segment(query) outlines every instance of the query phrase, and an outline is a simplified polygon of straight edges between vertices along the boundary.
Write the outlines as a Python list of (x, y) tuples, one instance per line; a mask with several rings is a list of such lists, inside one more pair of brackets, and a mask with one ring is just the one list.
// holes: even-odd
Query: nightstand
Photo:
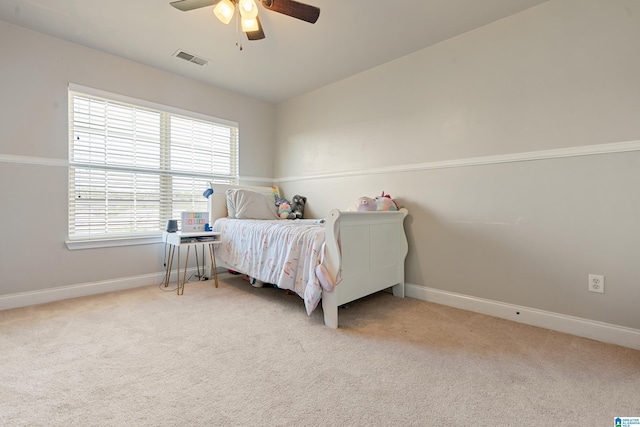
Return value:
[[(173, 261), (176, 247), (178, 249), (177, 272), (177, 294), (181, 296), (184, 292), (184, 288), (186, 281), (186, 274), (188, 266), (188, 262), (191, 246), (194, 246), (194, 250), (196, 257), (196, 261), (198, 272), (200, 272), (197, 253), (197, 245), (203, 245), (203, 274), (205, 269), (204, 260), (205, 247), (208, 248), (212, 268), (210, 273), (213, 275), (216, 289), (218, 284), (214, 246), (220, 243), (220, 233), (211, 231), (193, 232), (178, 232), (173, 232), (175, 233), (163, 232), (163, 240), (166, 244), (170, 245), (166, 265), (165, 279), (164, 283), (166, 288), (169, 284)], [(180, 252), (182, 247), (186, 247), (187, 251), (184, 264), (184, 269), (182, 281), (180, 279)]]

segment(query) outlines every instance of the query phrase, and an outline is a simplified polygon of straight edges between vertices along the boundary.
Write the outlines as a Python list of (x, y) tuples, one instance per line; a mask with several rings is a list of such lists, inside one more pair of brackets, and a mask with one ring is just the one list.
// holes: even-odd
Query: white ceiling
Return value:
[[(547, 1), (541, 0), (302, 0), (321, 9), (320, 17), (314, 25), (259, 7), (261, 21), (267, 39), (249, 42), (241, 32), (237, 38), (234, 24), (224, 25), (212, 15), (212, 6), (184, 13), (169, 5), (170, 0), (0, 0), (0, 20), (28, 28), (262, 100), (277, 103), (339, 80)], [(172, 56), (179, 49), (211, 61), (203, 67)], [(237, 39), (243, 44), (242, 52), (236, 45)]]

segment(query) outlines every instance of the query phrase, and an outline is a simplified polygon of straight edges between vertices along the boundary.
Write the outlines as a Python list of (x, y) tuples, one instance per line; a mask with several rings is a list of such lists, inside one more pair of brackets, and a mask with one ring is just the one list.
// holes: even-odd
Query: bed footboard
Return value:
[(344, 212), (337, 210), (330, 211), (326, 227), (326, 258), (324, 264), (331, 275), (340, 281), (331, 292), (322, 291), (322, 303), (325, 325), (334, 328), (338, 328), (338, 307), (347, 303), (387, 288), (392, 287), (394, 296), (404, 297), (404, 264), (408, 249), (403, 223), (408, 211), (403, 208), (398, 211), (372, 212)]

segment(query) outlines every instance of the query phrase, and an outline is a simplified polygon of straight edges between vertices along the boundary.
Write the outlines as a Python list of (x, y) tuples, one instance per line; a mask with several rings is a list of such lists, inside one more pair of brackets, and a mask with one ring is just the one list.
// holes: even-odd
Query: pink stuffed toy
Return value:
[(390, 195), (383, 192), (381, 196), (375, 197), (376, 206), (378, 211), (397, 211), (398, 209), (397, 204), (392, 200)]
[(286, 201), (280, 203), (278, 207), (278, 211), (280, 218), (285, 219), (287, 219), (291, 213), (291, 209), (290, 204)]
[(368, 197), (360, 197), (357, 202), (357, 211), (376, 211), (377, 209), (377, 204), (376, 200)]
[(360, 212), (369, 211), (397, 211), (398, 207), (394, 200), (392, 200), (390, 195), (383, 192), (381, 196), (377, 196), (376, 198), (362, 197), (356, 200), (357, 201), (346, 210), (348, 211), (356, 211)]

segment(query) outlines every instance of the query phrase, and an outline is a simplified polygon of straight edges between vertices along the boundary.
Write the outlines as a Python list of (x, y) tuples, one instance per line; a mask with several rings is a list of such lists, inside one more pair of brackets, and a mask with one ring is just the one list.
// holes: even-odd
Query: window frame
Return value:
[[(162, 189), (162, 181), (168, 176), (193, 178), (208, 181), (217, 181), (228, 184), (237, 184), (239, 180), (239, 127), (237, 122), (231, 121), (173, 107), (105, 91), (76, 84), (70, 83), (68, 87), (68, 132), (69, 136), (68, 147), (68, 177), (67, 224), (67, 239), (65, 243), (68, 250), (162, 243), (162, 229), (136, 233), (126, 233), (110, 235), (84, 236), (72, 236), (72, 220), (73, 202), (76, 196), (76, 192), (72, 185), (72, 175), (76, 169), (114, 170), (131, 173), (148, 173), (159, 176), (160, 182), (157, 187)], [(73, 161), (74, 157), (73, 145), (74, 131), (73, 115), (74, 99), (76, 95), (84, 96), (121, 104), (166, 115), (160, 122), (166, 124), (166, 120), (174, 117), (219, 125), (232, 128), (230, 161), (231, 165), (230, 175), (195, 171), (173, 170), (165, 164), (157, 168), (148, 168), (136, 166), (116, 165), (107, 163), (95, 164), (88, 162)], [(167, 150), (171, 142), (171, 135), (165, 132), (166, 141), (160, 143), (160, 150)], [(167, 209), (160, 206), (158, 211), (162, 222), (163, 210), (166, 216)], [(166, 193), (165, 197), (171, 198), (171, 193)], [(162, 193), (159, 197), (163, 198)]]

